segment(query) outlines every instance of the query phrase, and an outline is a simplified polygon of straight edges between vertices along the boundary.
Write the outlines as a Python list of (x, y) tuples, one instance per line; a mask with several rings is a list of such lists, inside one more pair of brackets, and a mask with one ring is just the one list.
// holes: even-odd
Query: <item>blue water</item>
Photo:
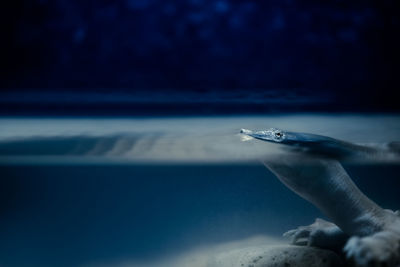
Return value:
[[(396, 140), (399, 130), (399, 116), (370, 116), (321, 116), (302, 115), (298, 116), (217, 118), (123, 119), (1, 119), (0, 128), (0, 266), (116, 266), (128, 263), (140, 262), (147, 266), (200, 247), (208, 247), (257, 236), (265, 236), (279, 239), (282, 233), (297, 226), (310, 224), (317, 217), (324, 217), (317, 209), (282, 185), (257, 159), (265, 154), (280, 156), (280, 148), (254, 141), (241, 142), (236, 130), (242, 128), (263, 128), (274, 126), (291, 130), (308, 130), (352, 141), (376, 143)], [(344, 163), (345, 168), (363, 192), (383, 207), (396, 210), (400, 207), (399, 176), (400, 165), (394, 160), (359, 163)], [(379, 126), (380, 131), (372, 131)]]

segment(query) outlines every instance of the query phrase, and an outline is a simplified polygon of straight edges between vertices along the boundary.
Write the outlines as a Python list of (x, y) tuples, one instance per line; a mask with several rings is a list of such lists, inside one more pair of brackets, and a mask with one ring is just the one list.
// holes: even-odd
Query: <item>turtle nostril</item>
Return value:
[(250, 134), (252, 131), (245, 129), (241, 129), (240, 132), (242, 134)]

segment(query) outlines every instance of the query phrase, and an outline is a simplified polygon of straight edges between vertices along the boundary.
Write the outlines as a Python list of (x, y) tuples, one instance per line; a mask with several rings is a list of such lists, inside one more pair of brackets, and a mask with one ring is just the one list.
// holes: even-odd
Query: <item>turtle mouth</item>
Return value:
[(253, 131), (246, 129), (241, 129), (240, 132), (242, 134), (249, 135), (253, 133)]
[(282, 130), (275, 128), (271, 128), (267, 130), (255, 131), (253, 131), (245, 129), (241, 129), (240, 132), (242, 134), (248, 135), (248, 136), (265, 141), (274, 142), (282, 142), (285, 138), (285, 134)]

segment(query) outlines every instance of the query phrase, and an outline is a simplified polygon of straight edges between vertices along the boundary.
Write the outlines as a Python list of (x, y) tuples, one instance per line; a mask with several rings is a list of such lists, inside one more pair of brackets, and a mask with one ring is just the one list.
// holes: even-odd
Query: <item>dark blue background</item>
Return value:
[[(106, 114), (111, 110), (119, 114), (157, 111), (164, 112), (174, 107), (176, 114), (186, 110), (204, 94), (201, 102), (192, 112), (247, 112), (320, 110), (339, 111), (391, 111), (400, 109), (395, 97), (395, 88), (400, 87), (398, 79), (400, 37), (399, 2), (394, 0), (343, 1), (339, 0), (315, 1), (278, 0), (269, 1), (219, 0), (162, 1), (157, 0), (85, 1), (71, 0), (21, 0), (4, 2), (0, 12), (4, 31), (1, 44), (2, 61), (1, 86), (5, 92), (0, 107), (1, 113), (41, 110), (45, 113), (51, 107), (63, 112), (85, 113), (89, 110)], [(34, 96), (26, 96), (26, 92), (40, 93), (45, 100), (47, 94), (62, 92), (78, 99), (65, 103), (66, 95), (53, 96), (47, 104), (32, 104)], [(125, 104), (118, 100), (114, 106), (106, 102), (110, 94), (124, 98), (124, 94), (132, 95), (133, 100)], [(86, 103), (94, 92), (102, 93), (95, 104)], [(136, 92), (146, 94), (145, 100), (138, 106)], [(165, 105), (154, 104), (153, 94), (157, 94), (157, 99)], [(292, 99), (302, 99), (301, 105)], [(89, 92), (84, 96), (80, 96), (82, 92)], [(221, 106), (224, 101), (229, 103)]]
[[(277, 180), (275, 176), (261, 165), (232, 164), (154, 165), (62, 165), (0, 165), (0, 261), (0, 265), (11, 266), (75, 266), (87, 263), (107, 263), (114, 264), (119, 261), (156, 260), (171, 253), (186, 252), (198, 246), (235, 241), (258, 235), (269, 235), (279, 237), (283, 232), (301, 225), (307, 225), (323, 215), (313, 206), (292, 192)], [(398, 181), (399, 165), (355, 165), (345, 166), (350, 175), (365, 194), (383, 207), (396, 210), (400, 199), (398, 192)]]

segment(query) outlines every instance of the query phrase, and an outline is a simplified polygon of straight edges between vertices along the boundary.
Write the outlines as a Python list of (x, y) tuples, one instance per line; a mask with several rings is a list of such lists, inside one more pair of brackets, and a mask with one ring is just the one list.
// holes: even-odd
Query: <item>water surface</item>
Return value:
[[(318, 210), (283, 186), (257, 159), (267, 156), (279, 156), (286, 152), (279, 145), (256, 141), (241, 142), (238, 133), (241, 128), (260, 129), (275, 127), (287, 130), (316, 133), (358, 143), (381, 143), (400, 140), (400, 116), (375, 114), (313, 115), (295, 115), (234, 117), (136, 118), (1, 118), (0, 124), (0, 266), (149, 266), (180, 266), (187, 266), (188, 261), (193, 266), (200, 266), (215, 254), (246, 246), (285, 242), (280, 236), (286, 230), (311, 223), (316, 217), (324, 217)], [(396, 160), (358, 163), (344, 162), (346, 170), (365, 193), (384, 208), (399, 209), (400, 200), (398, 175), (400, 168)]]

